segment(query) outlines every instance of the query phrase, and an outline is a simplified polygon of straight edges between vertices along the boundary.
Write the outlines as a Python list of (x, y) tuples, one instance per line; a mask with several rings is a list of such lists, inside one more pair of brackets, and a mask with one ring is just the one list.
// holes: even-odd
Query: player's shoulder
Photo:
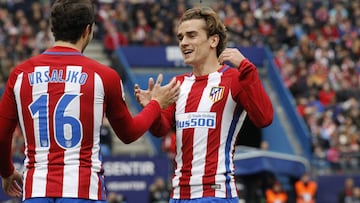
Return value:
[(99, 61), (96, 60), (86, 56), (83, 56), (82, 58), (84, 63), (90, 64), (94, 66), (94, 67), (105, 68), (110, 68), (109, 66), (99, 62)]
[(239, 73), (240, 74), (237, 68), (231, 67), (232, 66), (228, 66), (224, 68), (222, 72), (223, 74), (223, 76), (234, 77), (238, 77)]
[(190, 76), (192, 74), (190, 73), (182, 73), (184, 74), (180, 74), (175, 76), (177, 79), (181, 79), (187, 76)]
[(107, 65), (93, 59), (86, 56), (84, 56), (83, 58), (84, 62), (83, 60), (85, 66), (90, 68), (93, 69), (96, 73), (101, 74), (112, 75), (117, 74), (116, 70), (113, 68)]
[(184, 74), (180, 74), (173, 77), (175, 77), (177, 81), (183, 82), (185, 78), (185, 77), (189, 77), (193, 74), (191, 73), (182, 73)]
[(229, 65), (227, 65), (226, 67), (225, 65), (224, 72), (229, 73), (239, 72), (238, 71), (238, 69)]

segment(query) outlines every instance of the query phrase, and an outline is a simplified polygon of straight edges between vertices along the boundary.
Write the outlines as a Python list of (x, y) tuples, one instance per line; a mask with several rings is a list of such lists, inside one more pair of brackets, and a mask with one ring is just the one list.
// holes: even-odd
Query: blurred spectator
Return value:
[(337, 142), (336, 144), (332, 145), (327, 151), (327, 159), (330, 164), (331, 168), (334, 172), (340, 172), (341, 170), (341, 165), (339, 145)]
[(43, 52), (44, 51), (52, 46), (54, 42), (54, 38), (51, 32), (50, 27), (45, 19), (39, 21), (39, 32), (35, 35), (35, 39), (36, 47), (39, 51), (39, 52)]
[(268, 141), (262, 140), (260, 144), (260, 149), (265, 151), (269, 149), (269, 143), (267, 142)]
[(329, 170), (329, 166), (324, 148), (319, 144), (318, 144), (314, 146), (313, 151), (313, 161), (312, 159), (313, 170), (316, 171), (316, 174), (319, 175), (327, 174)]
[(104, 24), (105, 30), (105, 35), (103, 40), (104, 42), (104, 46), (106, 54), (110, 57), (114, 51), (115, 50), (119, 47), (122, 46), (128, 46), (128, 38), (119, 31), (117, 29), (111, 22), (107, 21), (106, 20)]
[(335, 97), (336, 99), (336, 94), (334, 90), (332, 88), (328, 82), (325, 82), (322, 86), (318, 92), (318, 97), (320, 102), (325, 108), (330, 106), (332, 105), (336, 102)]
[(355, 185), (354, 183), (354, 179), (350, 177), (347, 177), (344, 182), (344, 185), (340, 192), (338, 194), (338, 203), (352, 203), (354, 192)]
[(152, 29), (148, 23), (148, 21), (143, 10), (137, 10), (136, 13), (136, 21), (137, 23), (132, 33), (130, 38), (133, 44), (143, 44), (148, 38), (146, 37), (149, 37), (149, 33), (150, 33)]
[(155, 26), (147, 36), (147, 37), (144, 42), (144, 46), (158, 46), (164, 44), (168, 44), (171, 42), (171, 38), (170, 36), (166, 34), (164, 29), (165, 27), (164, 23), (161, 21), (157, 21), (155, 24)]
[(343, 20), (348, 18), (348, 12), (344, 6), (344, 4), (340, 1), (336, 1), (334, 7), (330, 9), (329, 14), (329, 20), (330, 22), (337, 23), (343, 21)]
[(131, 10), (125, 1), (120, 1), (122, 2), (118, 2), (115, 6), (114, 15), (114, 20), (110, 20), (115, 24), (117, 30), (125, 35), (127, 39), (129, 36), (129, 34), (134, 27), (134, 21), (132, 21), (129, 14), (130, 14)]
[(354, 187), (353, 192), (353, 196), (352, 203), (360, 203), (360, 187)]
[(304, 173), (298, 181), (296, 182), (295, 183), (296, 203), (315, 203), (316, 201), (317, 188), (317, 184), (315, 181), (311, 180), (310, 176), (308, 173)]
[(109, 194), (107, 196), (107, 202), (110, 203), (127, 203), (125, 196), (121, 195), (122, 194), (118, 194), (115, 192), (109, 192)]
[(162, 177), (156, 177), (153, 183), (153, 184), (150, 185), (149, 190), (150, 195), (149, 196), (149, 203), (168, 203), (168, 202), (170, 198), (170, 193), (165, 181)]
[(266, 203), (286, 203), (288, 199), (288, 195), (287, 195), (286, 191), (284, 191), (280, 182), (276, 181), (277, 182), (274, 182), (271, 188), (267, 189), (265, 194), (266, 196)]

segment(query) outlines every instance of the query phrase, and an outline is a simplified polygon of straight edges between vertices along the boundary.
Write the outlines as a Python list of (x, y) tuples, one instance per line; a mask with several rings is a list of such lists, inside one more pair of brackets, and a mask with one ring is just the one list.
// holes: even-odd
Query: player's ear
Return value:
[(215, 34), (209, 37), (210, 46), (213, 48), (216, 48), (219, 43), (220, 39), (219, 35), (217, 34)]
[(94, 24), (88, 24), (85, 28), (84, 33), (83, 31), (82, 37), (86, 37), (86, 35), (90, 35), (92, 31), (93, 27)]
[(91, 23), (93, 24), (88, 24), (87, 28), (88, 26), (89, 28), (88, 32), (90, 35), (95, 25), (95, 23)]

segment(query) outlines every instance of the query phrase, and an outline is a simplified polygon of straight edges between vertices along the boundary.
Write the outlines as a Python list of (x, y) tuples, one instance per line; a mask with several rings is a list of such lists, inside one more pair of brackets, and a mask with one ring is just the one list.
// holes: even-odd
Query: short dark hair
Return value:
[(60, 40), (75, 43), (80, 39), (81, 35), (85, 29), (87, 25), (92, 26), (95, 20), (95, 13), (94, 6), (91, 0), (56, 0), (53, 5), (51, 11), (50, 21), (51, 25), (51, 30), (53, 34), (56, 41)]
[(179, 22), (179, 26), (182, 22), (193, 19), (202, 19), (204, 20), (206, 25), (205, 29), (207, 33), (208, 37), (216, 34), (219, 35), (220, 40), (218, 45), (216, 49), (217, 56), (219, 56), (226, 47), (227, 45), (228, 36), (227, 38), (226, 28), (222, 21), (220, 19), (216, 12), (209, 7), (195, 7), (185, 11)]

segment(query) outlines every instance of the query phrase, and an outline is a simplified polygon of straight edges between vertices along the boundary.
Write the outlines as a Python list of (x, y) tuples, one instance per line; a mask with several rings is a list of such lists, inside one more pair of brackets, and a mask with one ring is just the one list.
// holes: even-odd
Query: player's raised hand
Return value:
[(218, 60), (220, 64), (224, 64), (227, 61), (231, 63), (234, 67), (238, 67), (243, 59), (245, 59), (245, 58), (241, 52), (236, 48), (226, 48), (220, 55), (218, 59)]
[(134, 88), (134, 92), (136, 99), (142, 107), (146, 106), (150, 101), (152, 99), (154, 99), (158, 101), (162, 109), (168, 106), (177, 100), (179, 95), (180, 89), (180, 82), (175, 80), (177, 78), (173, 78), (167, 85), (161, 86), (161, 84), (163, 80), (163, 75), (159, 74), (155, 85), (153, 78), (150, 77), (148, 83), (148, 89), (145, 90), (140, 88), (138, 84), (135, 84)]
[(134, 92), (137, 102), (143, 107), (149, 103), (151, 99), (151, 96), (154, 85), (154, 81), (152, 77), (150, 77), (148, 81), (148, 89), (146, 90), (141, 89), (138, 84), (135, 84), (134, 87)]
[(178, 98), (180, 91), (180, 81), (177, 81), (175, 77), (167, 84), (163, 86), (161, 86), (161, 84), (163, 80), (163, 75), (159, 74), (156, 82), (152, 91), (152, 99), (157, 100), (162, 108), (165, 108), (176, 101)]

